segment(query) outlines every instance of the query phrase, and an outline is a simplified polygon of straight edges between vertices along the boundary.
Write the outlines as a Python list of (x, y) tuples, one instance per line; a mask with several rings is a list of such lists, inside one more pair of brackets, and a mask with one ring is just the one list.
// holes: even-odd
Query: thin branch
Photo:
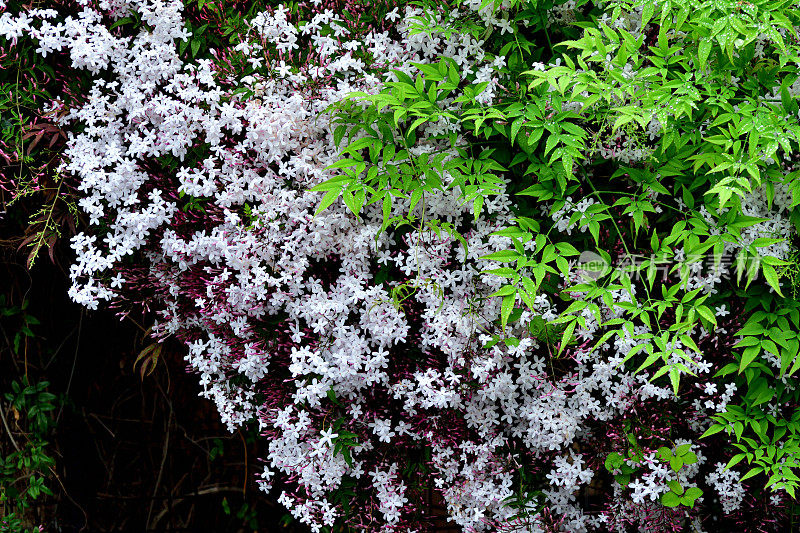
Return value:
[[(80, 340), (82, 328), (82, 322), (84, 314), (83, 308), (81, 310), (79, 320), (78, 328), (75, 351), (72, 365), (65, 393), (65, 397), (69, 397), (69, 393), (76, 365), (80, 344)], [(57, 426), (63, 410), (64, 403), (62, 402), (55, 420), (55, 425)]]
[(169, 448), (170, 432), (170, 428), (174, 413), (170, 403), (170, 409), (166, 427), (166, 432), (164, 446), (163, 444), (162, 458), (154, 488), (153, 494), (149, 508), (147, 518), (145, 523), (149, 526), (155, 500), (160, 485)]
[(12, 444), (18, 453), (21, 451), (14, 438), (7, 422), (5, 415), (5, 410), (0, 403), (0, 418), (2, 418), (2, 422)]

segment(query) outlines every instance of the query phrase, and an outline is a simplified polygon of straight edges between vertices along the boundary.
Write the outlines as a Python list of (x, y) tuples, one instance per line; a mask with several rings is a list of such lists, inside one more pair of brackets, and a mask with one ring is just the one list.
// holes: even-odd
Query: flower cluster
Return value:
[[(583, 2), (565, 2), (544, 13), (516, 0), (413, 7), (394, 3), (316, 0), (295, 6), (265, 7), (249, 19), (234, 45), (191, 61), (181, 43), (192, 40), (180, 0), (80, 1), (72, 14), (38, 9), (0, 15), (0, 36), (9, 42), (32, 37), (43, 57), (61, 53), (89, 81), (84, 100), (60, 120), (70, 130), (62, 170), (79, 180), (80, 205), (88, 224), (73, 240), (70, 297), (94, 310), (106, 301), (124, 314), (144, 309), (153, 317), (156, 338), (177, 337), (187, 345), (186, 361), (229, 429), (256, 422), (265, 440), (264, 469), (258, 484), (269, 492), (276, 477), (287, 487), (278, 500), (314, 531), (343, 524), (362, 530), (421, 530), (435, 522), (425, 502), (429, 490), (444, 502), (448, 519), (467, 531), (606, 531), (635, 526), (645, 531), (703, 530), (703, 518), (741, 509), (745, 487), (739, 472), (710, 465), (728, 453), (697, 443), (714, 414), (726, 412), (738, 389), (711, 376), (725, 365), (740, 319), (725, 306), (707, 307), (704, 297), (719, 296), (732, 276), (730, 264), (709, 273), (690, 265), (665, 278), (663, 308), (653, 305), (654, 281), (617, 279), (604, 285), (588, 283), (566, 259), (594, 239), (620, 251), (659, 215), (693, 209), (691, 192), (673, 198), (655, 177), (649, 188), (626, 182), (612, 206), (589, 184), (611, 164), (623, 164), (623, 178), (640, 175), (677, 116), (653, 112), (640, 118), (642, 129), (597, 127), (598, 149), (575, 149), (586, 134), (579, 126), (587, 84), (568, 94), (556, 78), (567, 69), (558, 58), (528, 56), (519, 40), (532, 27), (547, 37), (584, 17)], [(771, 182), (742, 194), (738, 208), (700, 205), (691, 223), (698, 234), (717, 239), (721, 255), (754, 250), (774, 266), (794, 257), (793, 188)], [(342, 131), (331, 110), (345, 103), (363, 111), (370, 102), (348, 99), (354, 92), (368, 98), (398, 87), (423, 99), (430, 119), (392, 110), (395, 130), (375, 132), (370, 123)], [(376, 180), (401, 151), (407, 159), (391, 169), (430, 187), (414, 196), (382, 182), (383, 201), (366, 202), (363, 190), (336, 190), (331, 198), (315, 189), (340, 179), (349, 167), (360, 181)], [(507, 103), (521, 86), (510, 74), (524, 57), (531, 72), (555, 76), (535, 104)], [(612, 11), (593, 6), (626, 39), (652, 39), (639, 6), (612, 20)], [(540, 198), (534, 209), (515, 199), (514, 149), (542, 179), (521, 194)], [(598, 60), (618, 83), (635, 82), (641, 64), (608, 55)], [(700, 245), (687, 229), (682, 241), (653, 232), (653, 247), (672, 245), (676, 262)], [(492, 156), (490, 195), (464, 177)], [(498, 133), (509, 137), (507, 157), (474, 148)], [(393, 142), (390, 150), (341, 149), (374, 135)], [(536, 162), (533, 152), (544, 129), (553, 134), (541, 143), (551, 160)], [(700, 484), (718, 491), (721, 508), (696, 492)], [(438, 99), (430, 81), (448, 77), (448, 95)], [(610, 95), (622, 107), (636, 90)], [(785, 370), (782, 358), (764, 353), (774, 367)], [(595, 170), (577, 161), (589, 156), (599, 159)], [(140, 25), (116, 27), (134, 13)], [(422, 172), (413, 167), (418, 161), (438, 161)], [(556, 133), (553, 116), (569, 125)], [(662, 181), (685, 170), (669, 167)], [(590, 77), (585, 62), (578, 75)]]

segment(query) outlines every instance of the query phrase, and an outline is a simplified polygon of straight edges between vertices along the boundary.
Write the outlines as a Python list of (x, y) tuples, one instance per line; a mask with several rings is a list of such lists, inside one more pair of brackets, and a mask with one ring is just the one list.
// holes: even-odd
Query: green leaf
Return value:
[(731, 469), (734, 466), (740, 462), (746, 457), (746, 453), (740, 453), (735, 455), (731, 458), (731, 459), (727, 464), (725, 468), (727, 470)]
[(340, 193), (338, 190), (331, 190), (326, 193), (321, 202), (315, 213), (315, 217), (317, 215), (326, 209), (339, 197)]
[(698, 65), (701, 70), (705, 69), (710, 52), (711, 48), (711, 40), (707, 38), (700, 38), (702, 39), (699, 45), (698, 51), (698, 55), (699, 63)]
[(642, 17), (641, 28), (644, 29), (650, 20), (653, 18), (655, 6), (655, 3), (650, 1), (646, 1), (642, 7)]
[(677, 396), (678, 394), (680, 375), (680, 370), (676, 367), (672, 367), (669, 371), (669, 378), (671, 382), (674, 394)]
[(673, 493), (674, 493), (680, 496), (684, 494), (684, 490), (683, 488), (678, 481), (674, 480), (669, 480), (671, 481), (667, 481), (667, 485)]
[(448, 80), (453, 84), (457, 85), (460, 82), (458, 70), (452, 66), (454, 65), (452, 63), (448, 69)]
[(689, 487), (685, 492), (684, 498), (691, 501), (692, 503), (704, 493), (700, 488), (696, 487)]
[(504, 330), (507, 323), (512, 311), (513, 311), (516, 298), (516, 290), (515, 293), (504, 296), (501, 305), (501, 326)]
[(512, 145), (523, 123), (523, 118), (519, 116), (512, 124), (510, 130), (510, 137), (509, 139)]
[(761, 350), (761, 346), (753, 346), (746, 348), (743, 352), (739, 367), (739, 374), (741, 374), (755, 359), (759, 354)]
[(605, 463), (605, 468), (610, 472), (622, 466), (624, 462), (624, 459), (622, 455), (616, 452), (612, 452), (607, 456)]
[(485, 260), (489, 260), (501, 262), (509, 262), (514, 261), (522, 257), (519, 253), (514, 250), (504, 250), (502, 251), (494, 252), (494, 253), (483, 256), (479, 259)]
[(695, 310), (704, 318), (709, 322), (715, 326), (717, 325), (717, 321), (715, 316), (713, 312), (707, 306), (703, 305), (695, 306)]
[(778, 276), (775, 270), (772, 266), (766, 264), (762, 264), (762, 271), (768, 284), (777, 292), (777, 294), (783, 297), (783, 294), (780, 289), (780, 284)]
[(765, 470), (761, 467), (752, 467), (745, 475), (744, 474), (740, 480), (741, 481), (745, 481), (745, 480), (750, 478), (763, 472)]
[(691, 443), (687, 444), (684, 444), (676, 447), (675, 452), (675, 454), (679, 456), (683, 456), (687, 454), (690, 450), (692, 445)]
[(475, 198), (473, 205), (473, 209), (474, 219), (477, 221), (479, 218), (482, 208), (484, 200), (484, 196), (480, 195)]
[(363, 191), (359, 191), (355, 194), (348, 191), (344, 191), (342, 195), (343, 200), (347, 208), (356, 216), (360, 216), (360, 211), (363, 205), (364, 195)]
[(326, 169), (342, 168), (346, 168), (353, 167), (359, 165), (360, 161), (352, 159), (346, 158), (345, 159), (341, 159), (330, 165)]
[(693, 509), (696, 499), (702, 495), (702, 490), (696, 487), (690, 487), (686, 492), (686, 493), (681, 499), (681, 503)]
[(501, 267), (502, 268), (497, 268), (483, 271), (482, 273), (488, 273), (502, 277), (507, 278), (513, 278), (518, 276), (517, 271), (511, 268)]
[(700, 436), (700, 439), (702, 439), (713, 435), (720, 432), (721, 431), (726, 427), (720, 424), (714, 424)]
[(199, 51), (199, 49), (202, 43), (201, 44), (201, 39), (197, 38), (195, 38), (191, 40), (191, 45), (192, 57), (196, 57)]
[(512, 285), (505, 285), (493, 293), (489, 295), (489, 297), (504, 296), (514, 295), (518, 289)]
[(339, 406), (343, 406), (342, 405), (338, 400), (334, 391), (331, 387), (326, 393), (329, 400), (333, 403)]
[(630, 474), (620, 474), (614, 476), (615, 480), (623, 487), (627, 487), (629, 483), (631, 478)]
[(113, 23), (108, 29), (112, 30), (120, 26), (134, 22), (134, 20), (130, 17), (125, 17), (123, 18), (118, 20)]
[(560, 138), (556, 135), (552, 134), (548, 136), (546, 143), (545, 150), (544, 154), (547, 155), (554, 149)]
[(660, 500), (663, 506), (674, 508), (680, 505), (680, 496), (671, 491), (661, 495)]
[(564, 351), (566, 347), (572, 339), (572, 335), (577, 324), (577, 320), (574, 320), (568, 324), (563, 333), (561, 338), (560, 345), (558, 353), (560, 355)]

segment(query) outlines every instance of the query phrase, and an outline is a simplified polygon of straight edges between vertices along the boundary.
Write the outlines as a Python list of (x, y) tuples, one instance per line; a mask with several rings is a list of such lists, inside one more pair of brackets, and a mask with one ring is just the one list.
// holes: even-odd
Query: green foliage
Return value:
[[(48, 381), (31, 382), (26, 374), (19, 379), (7, 380), (0, 401), (0, 427), (4, 437), (0, 447), (0, 516), (4, 517), (0, 523), (0, 532), (26, 533), (38, 530), (30, 522), (28, 510), (45, 495), (54, 495), (45, 484), (52, 479), (54, 460), (49, 454), (49, 443), (54, 422), (53, 415), (57, 400), (55, 395), (47, 391)], [(27, 366), (28, 342), (35, 337), (34, 327), (40, 323), (28, 310), (28, 300), (24, 300), (20, 306), (8, 304), (6, 295), (0, 295), (0, 329), (12, 354)]]
[[(337, 436), (333, 441), (334, 445), (333, 455), (341, 454), (348, 465), (352, 467), (353, 463), (351, 448), (358, 446), (357, 435), (349, 431), (342, 429), (345, 422), (345, 418), (338, 418), (333, 425), (333, 429)], [(332, 389), (329, 393), (329, 398), (331, 397)], [(332, 399), (335, 400), (335, 395)]]
[(626, 440), (624, 453), (616, 452), (609, 453), (604, 462), (605, 469), (614, 476), (615, 480), (625, 489), (630, 483), (632, 476), (639, 472), (640, 468), (639, 466), (644, 456), (644, 451), (640, 445), (635, 435), (630, 432), (631, 426), (630, 422), (626, 422), (624, 429)]
[(515, 514), (510, 519), (511, 523), (523, 523), (534, 520), (545, 506), (546, 499), (544, 493), (540, 490), (536, 490), (537, 485), (538, 475), (528, 465), (522, 464), (518, 464), (516, 470), (516, 482), (513, 494), (504, 500), (504, 506), (514, 510)]
[(30, 184), (23, 185), (16, 191), (17, 195), (11, 203), (34, 195), (43, 197), (37, 208), (29, 216), (29, 225), (22, 243), (28, 250), (26, 265), (29, 269), (33, 267), (42, 250), (47, 249), (51, 260), (55, 262), (55, 247), (57, 240), (63, 236), (63, 225), (75, 226), (73, 221), (78, 217), (78, 207), (74, 197), (65, 185), (65, 178), (57, 171), (52, 178), (52, 186), (46, 187)]
[(684, 465), (690, 465), (697, 462), (697, 457), (695, 453), (691, 452), (691, 444), (685, 444), (677, 446), (674, 450), (667, 447), (662, 447), (657, 450), (657, 457), (664, 462), (669, 464), (670, 468), (675, 472), (679, 472)]
[[(733, 376), (738, 389), (744, 391), (741, 405), (729, 405), (725, 411), (712, 417), (714, 422), (703, 436), (707, 437), (723, 431), (735, 440), (732, 445), (736, 452), (726, 466), (730, 468), (746, 460), (749, 468), (742, 480), (758, 475), (766, 477), (766, 486), (775, 490), (783, 489), (793, 497), (800, 481), (797, 475), (800, 467), (800, 393), (797, 389), (794, 375), (800, 367), (797, 332), (800, 328), (800, 301), (781, 299), (765, 292), (750, 302), (761, 308), (752, 313), (738, 334), (743, 338), (735, 345), (743, 351), (737, 355), (738, 362), (728, 364), (717, 373), (718, 377)], [(775, 365), (766, 363), (768, 359), (779, 361), (779, 370), (775, 372)], [(781, 405), (790, 407), (777, 409)]]
[[(587, 130), (593, 133), (594, 141), (617, 130), (644, 131), (655, 116), (665, 130), (643, 167), (620, 167), (610, 178), (623, 176), (639, 190), (608, 204), (589, 176), (584, 176), (598, 201), (592, 213), (617, 213), (632, 217), (632, 230), (626, 233), (614, 222), (618, 237), (626, 247), (633, 246), (640, 231), (650, 229), (653, 256), (671, 258), (680, 248), (690, 257), (713, 251), (718, 254), (724, 242), (739, 239), (741, 229), (758, 221), (748, 219), (740, 206), (746, 194), (765, 184), (769, 195), (774, 183), (788, 183), (796, 197), (797, 175), (783, 175), (774, 161), (795, 150), (800, 133), (796, 118), (797, 102), (786, 89), (798, 76), (788, 59), (797, 57), (796, 45), (786, 46), (778, 30), (791, 28), (790, 18), (798, 18), (776, 2), (764, 2), (744, 10), (736, 5), (671, 2), (657, 5), (643, 1), (643, 25), (658, 20), (656, 46), (644, 46), (644, 38), (600, 24), (585, 24), (582, 38), (560, 42), (570, 51), (562, 55), (563, 65), (525, 72), (532, 77), (525, 99), (507, 105), (501, 133), (528, 156), (516, 155), (514, 162), (533, 164), (523, 175), (533, 175), (539, 180), (522, 192), (541, 200), (556, 199), (555, 211), (576, 178), (572, 166), (586, 161)], [(611, 273), (604, 284), (585, 283), (571, 288), (586, 294), (570, 306), (557, 321), (571, 325), (580, 320), (568, 316), (582, 310), (599, 311), (590, 300), (600, 298), (613, 308), (610, 290), (628, 289), (633, 305), (626, 305), (626, 319), (600, 323), (620, 326), (606, 331), (614, 335), (632, 334), (634, 325), (641, 324), (660, 332), (636, 336), (646, 357), (637, 367), (640, 372), (660, 359), (662, 365), (652, 377), (668, 376), (677, 394), (681, 375), (690, 372), (682, 362), (670, 363), (676, 354), (686, 360), (684, 351), (671, 348), (678, 341), (698, 352), (691, 335), (699, 325), (714, 327), (717, 323), (706, 293), (682, 290), (689, 278), (688, 264), (675, 267), (682, 283), (662, 288), (662, 298), (654, 296), (655, 262), (648, 260), (639, 265), (647, 274), (645, 302), (636, 301), (625, 273)], [(784, 239), (759, 238), (737, 258), (740, 276), (747, 266), (746, 287), (762, 272), (765, 282), (781, 295), (780, 279), (788, 272), (787, 263), (760, 250)], [(646, 196), (653, 191), (692, 199), (685, 217), (662, 237), (650, 218), (656, 209)], [(510, 307), (515, 293), (528, 303), (538, 284), (513, 287), (525, 278), (519, 272), (531, 259), (511, 249), (489, 258), (516, 262), (516, 268), (501, 271), (513, 282), (496, 293)], [(767, 34), (780, 55), (756, 61), (751, 43), (759, 33)], [(715, 236), (700, 211), (701, 206), (717, 216), (716, 225), (728, 232)], [(633, 6), (622, 1), (613, 4), (613, 19)], [(760, 96), (771, 90), (781, 93), (780, 106)], [(564, 100), (580, 104), (580, 112), (563, 112)], [(596, 245), (601, 246), (596, 219), (589, 228)], [(794, 361), (790, 344), (781, 352), (784, 362)], [(667, 310), (675, 316), (674, 325), (662, 324)], [(739, 87), (730, 85), (731, 75), (746, 80)], [(515, 245), (533, 237), (531, 232), (516, 237)], [(755, 357), (755, 347), (751, 347), (741, 365)], [(631, 352), (626, 360), (638, 359), (637, 352)], [(675, 39), (677, 31), (684, 32), (683, 40)], [(700, 78), (697, 66), (706, 71)], [(630, 75), (621, 75), (627, 65)], [(698, 191), (703, 204), (697, 205)]]
[(235, 517), (244, 525), (250, 528), (254, 532), (258, 531), (259, 524), (257, 511), (255, 507), (251, 507), (247, 502), (242, 502), (242, 503), (235, 512), (228, 502), (227, 498), (223, 498), (222, 505), (223, 511), (226, 515)]
[[(47, 391), (48, 382), (29, 383), (26, 377), (19, 381), (13, 381), (9, 392), (4, 393), (4, 400), (9, 403), (1, 405), (3, 426), (8, 435), (11, 445), (11, 450), (0, 457), (0, 508), (5, 521), (0, 526), (0, 531), (17, 533), (34, 531), (23, 518), (26, 509), (30, 508), (32, 503), (43, 495), (53, 495), (52, 491), (45, 485), (45, 480), (50, 476), (49, 471), (56, 462), (47, 453), (49, 431), (52, 423), (51, 413), (55, 408), (55, 396)], [(9, 422), (6, 412), (13, 414), (13, 419)], [(11, 424), (17, 425), (17, 432), (11, 429)]]
[[(448, 57), (433, 65), (415, 65), (415, 77), (399, 72), (377, 95), (356, 94), (333, 110), (334, 137), (343, 157), (331, 166), (339, 174), (314, 189), (325, 193), (318, 213), (340, 199), (356, 217), (371, 203), (381, 206), (384, 230), (407, 225), (420, 230), (437, 222), (425, 219), (425, 195), (455, 187), (479, 218), (485, 201), (501, 189), (500, 173), (509, 179), (517, 201), (514, 223), (494, 234), (508, 238), (510, 248), (481, 257), (501, 264), (485, 272), (503, 278), (504, 284), (489, 297), (499, 299), (500, 311), (490, 346), (502, 341), (511, 346), (528, 334), (549, 345), (555, 358), (575, 343), (576, 330), (587, 328), (587, 317), (594, 317), (599, 328), (594, 349), (620, 338), (636, 342), (621, 364), (680, 392), (682, 379), (694, 374), (691, 352), (702, 352), (697, 343), (702, 331), (713, 333), (718, 327), (717, 309), (739, 301), (747, 321), (732, 355), (737, 360), (719, 370), (719, 383), (734, 382), (742, 394), (741, 405), (729, 404), (704, 436), (724, 431), (735, 438), (732, 466), (746, 459), (751, 468), (744, 478), (764, 474), (767, 486), (794, 494), (800, 448), (797, 404), (798, 342), (797, 261), (775, 252), (777, 246), (795, 247), (784, 235), (765, 230), (742, 247), (743, 234), (767, 220), (749, 215), (748, 198), (762, 193), (771, 209), (778, 187), (786, 187), (793, 197), (786, 217), (800, 230), (800, 173), (789, 163), (800, 148), (799, 96), (791, 88), (798, 78), (800, 47), (794, 28), (800, 24), (800, 13), (781, 0), (738, 2), (616, 0), (602, 7), (612, 20), (635, 17), (642, 30), (635, 34), (602, 21), (598, 6), (578, 1), (577, 21), (566, 28), (547, 25), (548, 2), (517, 1), (500, 15), (512, 32), (483, 29), (470, 15), (441, 23), (432, 8), (415, 22), (414, 32), (438, 31), (446, 27), (484, 39), (487, 51), (507, 58), (499, 70), (506, 91), (489, 106), (479, 102), (485, 84), (472, 83)], [(711, 292), (693, 282), (703, 262), (719, 265), (731, 243), (738, 254), (730, 261), (738, 277)], [(559, 316), (546, 323), (540, 319), (527, 332), (513, 326), (524, 309), (534, 310), (535, 298), (543, 293), (559, 303)], [(574, 280), (574, 263), (584, 250), (594, 252), (612, 267), (561, 288), (559, 280)], [(673, 485), (661, 503), (693, 507), (701, 489)], [(608, 142), (619, 140), (640, 156), (623, 163), (608, 154)], [(539, 212), (545, 204), (551, 216), (568, 211), (568, 226), (579, 231), (567, 236)], [(675, 471), (697, 459), (681, 446), (666, 459)], [(415, 153), (411, 147), (436, 141), (458, 155)], [(605, 466), (622, 476), (623, 456), (611, 454)], [(613, 264), (620, 251), (642, 260), (628, 266)], [(398, 215), (394, 208), (396, 198), (410, 198), (410, 210)], [(585, 209), (576, 211), (574, 197), (592, 200)], [(432, 124), (445, 124), (444, 134), (427, 134)], [(466, 143), (456, 145), (456, 129), (467, 133)], [(461, 108), (442, 105), (452, 97)], [(452, 183), (441, 180), (445, 172), (454, 176)]]
[[(678, 480), (671, 480), (667, 482), (670, 491), (662, 494), (660, 500), (662, 504), (668, 507), (675, 507), (682, 505), (693, 508), (696, 500), (704, 493), (701, 489), (695, 486), (689, 487), (683, 487)], [(666, 447), (662, 447), (657, 450), (657, 457), (662, 461), (668, 464), (670, 468), (673, 472), (677, 473), (686, 465), (697, 463), (697, 456), (691, 450), (692, 444), (685, 444), (677, 446), (673, 449)]]
[[(342, 158), (328, 168), (340, 170), (340, 174), (311, 189), (326, 192), (316, 213), (327, 208), (340, 197), (351, 212), (358, 216), (365, 205), (380, 203), (384, 220), (383, 229), (405, 222), (412, 223), (417, 219), (411, 214), (417, 206), (421, 206), (420, 224), (425, 224), (424, 199), (427, 193), (457, 188), (465, 202), (472, 202), (476, 219), (480, 215), (485, 197), (500, 192), (502, 182), (497, 173), (506, 169), (493, 159), (491, 149), (476, 150), (472, 147), (456, 146), (457, 136), (455, 132), (459, 123), (478, 130), (486, 120), (498, 114), (477, 104), (473, 99), (486, 88), (486, 83), (461, 85), (461, 76), (455, 61), (443, 58), (437, 65), (414, 64), (420, 73), (413, 79), (402, 71), (393, 71), (398, 81), (386, 83), (386, 87), (378, 94), (353, 93), (333, 110), (334, 140), (341, 148)], [(448, 160), (445, 154), (414, 153), (411, 149), (417, 142), (421, 127), (441, 121), (445, 123), (449, 133), (425, 137), (427, 142), (446, 139), (459, 155)], [(391, 216), (395, 198), (410, 198), (409, 213), (405, 216)], [(443, 109), (442, 100), (455, 95), (453, 103), (463, 103), (462, 111), (456, 113)], [(442, 183), (442, 177), (446, 171), (453, 178), (451, 184)], [(440, 223), (440, 229), (453, 230)], [(360, 105), (361, 100), (368, 103), (366, 107)]]
[(662, 494), (660, 500), (663, 505), (669, 507), (675, 507), (682, 505), (693, 508), (696, 500), (703, 494), (701, 489), (695, 486), (689, 487), (685, 489), (681, 486), (679, 482), (673, 480), (667, 483), (671, 491)]
[(26, 340), (36, 336), (31, 328), (40, 323), (38, 319), (27, 312), (29, 300), (24, 300), (20, 306), (12, 305), (9, 306), (6, 301), (6, 295), (0, 295), (0, 317), (4, 318), (17, 317), (21, 322), (11, 337), (11, 345), (15, 354), (20, 354)]
[[(643, 38), (601, 24), (586, 27), (582, 38), (561, 42), (571, 51), (563, 56), (564, 66), (531, 72), (531, 87), (546, 86), (557, 95), (581, 104), (580, 114), (590, 125), (584, 127), (599, 134), (624, 129), (644, 132), (654, 115), (664, 130), (650, 157), (638, 168), (620, 168), (611, 178), (622, 175), (645, 190), (655, 190), (684, 199), (686, 216), (663, 237), (648, 219), (655, 208), (641, 193), (619, 199), (612, 205), (633, 217), (633, 239), (644, 227), (652, 231), (652, 253), (671, 258), (682, 247), (687, 257), (712, 251), (718, 254), (724, 241), (738, 242), (742, 229), (757, 223), (741, 209), (747, 195), (764, 185), (771, 205), (776, 183), (787, 184), (793, 195), (792, 210), (800, 203), (798, 172), (783, 173), (780, 161), (797, 150), (800, 133), (797, 99), (787, 89), (797, 78), (798, 42), (786, 43), (782, 30), (793, 34), (799, 15), (783, 2), (676, 2), (636, 2), (642, 9), (642, 26), (649, 25), (657, 43), (645, 46)], [(778, 413), (767, 405), (799, 405), (794, 385), (786, 384), (800, 367), (797, 336), (798, 324), (797, 301), (783, 297), (782, 280), (792, 279), (793, 264), (767, 254), (764, 250), (785, 239), (768, 235), (755, 241), (737, 256), (736, 267), (745, 289), (737, 291), (749, 310), (760, 304), (763, 309), (752, 314), (739, 334), (745, 337), (736, 345), (738, 362), (725, 366), (717, 377), (733, 376), (744, 394), (742, 406), (729, 406), (705, 435), (725, 430), (737, 438), (733, 446), (739, 450), (728, 467), (746, 459), (752, 468), (743, 478), (763, 474), (772, 488), (785, 490), (794, 497), (798, 451), (797, 431), (800, 414), (795, 408)], [(668, 375), (677, 393), (682, 364), (669, 362), (676, 351), (668, 348), (676, 340), (696, 350), (690, 335), (701, 322), (707, 329), (717, 326), (710, 297), (699, 291), (683, 291), (679, 284), (663, 288), (660, 300), (653, 293), (653, 275), (648, 275), (646, 302), (637, 302), (613, 334), (631, 333), (636, 322), (661, 331), (665, 310), (675, 314), (675, 323), (660, 333), (633, 337), (647, 342), (639, 372), (661, 359), (663, 366), (652, 376)], [(699, 493), (674, 486), (661, 501), (666, 505), (692, 505)], [(714, 236), (700, 209), (709, 211), (723, 234)], [(778, 297), (750, 285), (760, 274)], [(614, 2), (612, 20), (635, 4), (627, 2)], [(587, 283), (587, 299), (596, 296), (607, 299), (605, 290)], [(754, 40), (767, 36), (763, 54), (757, 55)], [(575, 311), (591, 306), (587, 301), (574, 302)], [(687, 283), (687, 269), (678, 269), (682, 284)], [(766, 360), (779, 359), (778, 373)], [(674, 469), (682, 459), (674, 456), (669, 460)], [(624, 287), (629, 284), (621, 274), (618, 283)], [(779, 100), (764, 97), (769, 94), (780, 94)]]
[[(59, 87), (58, 62), (47, 61), (35, 52), (37, 44), (25, 39), (13, 45), (0, 38), (3, 53), (0, 62), (0, 191), (0, 211), (12, 213), (27, 221), (20, 247), (27, 250), (27, 266), (31, 269), (42, 250), (46, 249), (54, 261), (54, 248), (65, 227), (73, 228), (77, 212), (77, 205), (69, 185), (56, 169), (59, 160), (58, 153), (67, 137), (66, 132), (56, 125), (54, 119), (64, 112), (57, 108), (45, 113), (45, 106), (54, 101), (53, 94), (60, 90), (81, 94), (83, 81), (78, 77), (66, 80), (63, 87)], [(20, 9), (18, 2), (10, 2), (7, 9), (13, 13)]]
[[(624, 456), (616, 452), (612, 452), (607, 457), (604, 463), (606, 470), (613, 474), (616, 481), (625, 489), (630, 482), (631, 476), (636, 473), (639, 469), (628, 464)], [(634, 462), (637, 458), (631, 451), (631, 458)]]

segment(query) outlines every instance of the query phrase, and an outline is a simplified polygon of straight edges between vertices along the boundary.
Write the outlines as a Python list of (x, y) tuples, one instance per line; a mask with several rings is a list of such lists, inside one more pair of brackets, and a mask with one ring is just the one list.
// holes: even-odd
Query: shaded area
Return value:
[[(5, 246), (0, 261), (0, 289), (7, 307), (29, 302), (24, 312), (2, 318), (2, 345), (0, 349), (0, 388), (7, 393), (12, 381), (27, 375), (30, 382), (49, 381), (48, 391), (57, 396), (46, 452), (56, 460), (44, 484), (54, 492), (53, 496), (40, 496), (24, 514), (24, 524), (30, 527), (43, 525), (46, 531), (301, 531), (294, 523), (285, 526), (286, 510), (256, 487), (256, 475), (263, 467), (257, 457), (265, 455), (253, 427), (232, 434), (221, 424), (213, 403), (197, 396), (200, 390), (196, 377), (185, 373), (182, 346), (167, 343), (161, 349), (151, 374), (142, 377), (134, 362), (138, 354), (152, 342), (144, 336), (144, 328), (130, 320), (122, 322), (107, 312), (90, 312), (72, 303), (67, 296), (67, 277), (64, 270), (44, 259), (29, 274), (20, 255)], [(24, 442), (26, 435), (23, 419), (4, 398), (1, 404), (16, 442)], [(4, 429), (0, 447), (3, 456), (14, 450)], [(19, 333), (28, 317), (35, 317), (29, 327), (34, 336)]]

